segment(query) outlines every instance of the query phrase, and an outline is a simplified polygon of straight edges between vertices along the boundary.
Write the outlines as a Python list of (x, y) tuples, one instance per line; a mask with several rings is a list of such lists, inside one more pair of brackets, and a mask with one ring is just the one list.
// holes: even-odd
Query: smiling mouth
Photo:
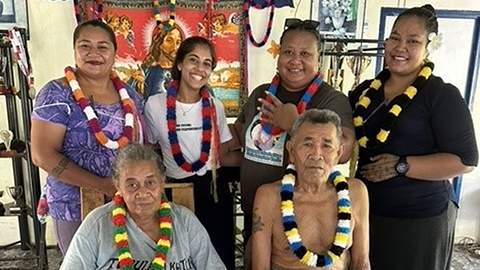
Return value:
[(295, 68), (288, 69), (289, 72), (294, 73), (298, 73), (302, 71), (301, 69), (296, 68)]
[(99, 65), (104, 64), (102, 62), (98, 61), (87, 61), (88, 64), (93, 65)]
[(201, 82), (203, 80), (203, 76), (197, 75), (192, 74), (191, 77), (196, 81)]

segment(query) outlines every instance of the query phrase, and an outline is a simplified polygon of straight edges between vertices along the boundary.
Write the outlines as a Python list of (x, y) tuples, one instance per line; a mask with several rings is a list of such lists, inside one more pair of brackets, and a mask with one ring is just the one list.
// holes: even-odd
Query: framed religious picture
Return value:
[(317, 3), (317, 16), (320, 23), (320, 33), (328, 37), (339, 37), (352, 38), (356, 36), (357, 28), (357, 22), (362, 22), (363, 13), (361, 6), (360, 0), (319, 0)]
[(28, 34), (28, 19), (27, 4), (27, 0), (0, 0), (0, 29), (5, 30), (11, 29), (13, 27), (17, 27), (26, 29)]
[(243, 46), (243, 23), (242, 10), (243, 2), (238, 0), (191, 0), (161, 1), (139, 0), (134, 1), (116, 0), (104, 0), (101, 13), (98, 9), (98, 2), (91, 0), (78, 0), (78, 17), (82, 20), (89, 19), (100, 13), (103, 20), (111, 27), (115, 34), (118, 46), (115, 68), (124, 82), (128, 83), (147, 99), (154, 94), (166, 91), (168, 85), (171, 81), (171, 70), (178, 48), (183, 40), (191, 36), (202, 36), (208, 38), (216, 50), (218, 61), (217, 66), (211, 75), (209, 82), (210, 90), (223, 103), (227, 117), (236, 117), (248, 96), (246, 89), (242, 87), (244, 75), (242, 57), (245, 53)]

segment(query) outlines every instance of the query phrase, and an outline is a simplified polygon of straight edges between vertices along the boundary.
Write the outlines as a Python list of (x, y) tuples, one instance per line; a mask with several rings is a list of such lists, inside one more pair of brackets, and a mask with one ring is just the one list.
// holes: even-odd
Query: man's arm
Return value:
[(273, 223), (272, 214), (272, 200), (275, 199), (271, 196), (275, 193), (270, 192), (273, 188), (271, 184), (267, 184), (259, 187), (256, 192), (253, 209), (252, 232), (252, 270), (270, 270), (271, 256), (272, 228)]
[(352, 245), (350, 248), (351, 258), (351, 262), (349, 270), (370, 270), (369, 253), (369, 207), (367, 190), (364, 184), (358, 179), (351, 178), (348, 181), (350, 188), (350, 195), (352, 202), (352, 213), (355, 220), (355, 226), (353, 229), (352, 238)]

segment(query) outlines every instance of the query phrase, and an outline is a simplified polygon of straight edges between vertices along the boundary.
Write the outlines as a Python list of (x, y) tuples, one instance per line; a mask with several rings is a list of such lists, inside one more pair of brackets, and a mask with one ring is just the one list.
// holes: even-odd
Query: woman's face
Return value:
[(179, 63), (178, 68), (181, 72), (181, 78), (180, 87), (183, 89), (187, 89), (193, 91), (197, 91), (207, 83), (213, 68), (213, 58), (209, 49), (207, 46), (197, 45), (191, 52), (185, 55), (185, 57), (181, 63)]
[(291, 91), (299, 91), (305, 89), (312, 81), (318, 72), (319, 66), (319, 50), (315, 36), (305, 31), (297, 31), (293, 30), (285, 34), (281, 47), (280, 53), (277, 64), (278, 71), (281, 77), (283, 86)]
[(427, 56), (426, 46), (428, 42), (426, 29), (423, 21), (415, 17), (405, 17), (397, 21), (385, 45), (385, 61), (391, 73), (402, 76), (417, 74), (421, 68)]
[(114, 45), (109, 36), (101, 27), (86, 26), (80, 33), (74, 45), (76, 67), (81, 74), (93, 78), (102, 78), (106, 76), (108, 77), (113, 67), (115, 56), (115, 52)]
[(148, 218), (157, 215), (161, 201), (161, 197), (164, 189), (164, 181), (165, 177), (161, 175), (156, 165), (153, 161), (136, 161), (138, 162), (133, 162), (124, 167), (119, 176), (118, 182), (116, 182), (116, 187), (122, 196), (128, 209), (129, 213), (134, 219), (141, 218)]

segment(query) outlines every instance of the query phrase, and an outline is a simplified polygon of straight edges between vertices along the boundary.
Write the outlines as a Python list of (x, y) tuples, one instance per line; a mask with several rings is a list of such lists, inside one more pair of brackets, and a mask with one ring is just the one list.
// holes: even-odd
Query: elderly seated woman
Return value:
[(212, 245), (207, 232), (193, 213), (184, 207), (168, 202), (164, 194), (165, 172), (159, 156), (153, 150), (133, 142), (120, 150), (112, 169), (112, 177), (118, 191), (111, 202), (92, 211), (84, 221), (75, 235), (60, 269), (193, 269), (226, 269)]

